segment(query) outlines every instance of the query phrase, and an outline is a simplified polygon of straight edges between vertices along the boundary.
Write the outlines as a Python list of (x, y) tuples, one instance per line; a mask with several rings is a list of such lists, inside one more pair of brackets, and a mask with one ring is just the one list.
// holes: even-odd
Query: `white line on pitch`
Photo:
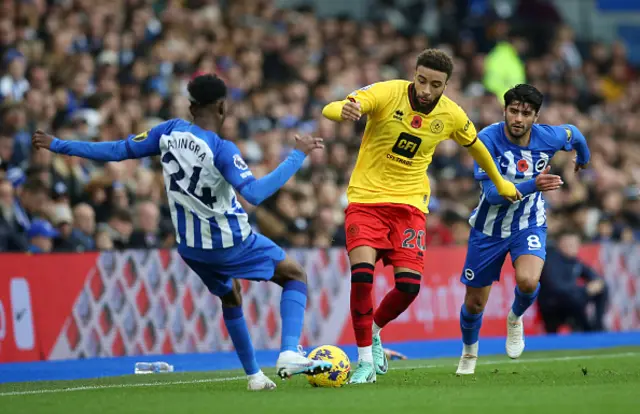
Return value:
[[(626, 353), (605, 354), (585, 355), (581, 355), (558, 357), (536, 358), (530, 358), (511, 360), (506, 358), (499, 360), (496, 359), (486, 360), (479, 359), (477, 365), (496, 365), (507, 364), (530, 363), (549, 362), (596, 359), (605, 359), (640, 355), (640, 352), (624, 352)], [(457, 362), (421, 365), (394, 367), (390, 367), (391, 370), (426, 369), (458, 365)]]
[(68, 388), (31, 390), (27, 391), (17, 391), (0, 393), (0, 397), (7, 396), (32, 395), (37, 394), (43, 394), (82, 391), (108, 389), (131, 388), (144, 387), (167, 386), (189, 384), (191, 384), (225, 382), (246, 379), (246, 376), (236, 376), (238, 377), (217, 378), (180, 381), (153, 382), (147, 383), (110, 384), (106, 385), (81, 386)]
[[(173, 381), (141, 383), (115, 384), (84, 386), (65, 388), (2, 392), (0, 397), (11, 396), (33, 395), (82, 391), (89, 391), (93, 390), (150, 387), (208, 383), (213, 383), (235, 381), (246, 379), (246, 376), (236, 376), (234, 377)], [(640, 355), (638, 352), (624, 352), (626, 353), (582, 355), (559, 357), (535, 358), (516, 360), (494, 360), (478, 361), (478, 365), (497, 365), (519, 363), (530, 363), (581, 360), (614, 358)], [(408, 366), (394, 367), (389, 368), (393, 370), (428, 369), (454, 365), (452, 361), (446, 363)]]

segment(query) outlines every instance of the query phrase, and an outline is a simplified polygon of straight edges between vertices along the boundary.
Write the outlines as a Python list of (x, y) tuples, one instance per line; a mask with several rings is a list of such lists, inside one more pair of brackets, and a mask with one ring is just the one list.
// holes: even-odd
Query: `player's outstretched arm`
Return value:
[(237, 146), (231, 142), (225, 141), (223, 149), (218, 154), (214, 162), (226, 180), (251, 204), (258, 205), (277, 191), (300, 169), (308, 153), (316, 149), (320, 149), (324, 147), (322, 138), (307, 136), (301, 137), (296, 135), (296, 147), (288, 157), (273, 171), (260, 179), (256, 179), (244, 161)]
[(36, 149), (44, 148), (55, 153), (80, 157), (93, 160), (106, 162), (121, 161), (126, 159), (141, 158), (160, 154), (159, 145), (159, 140), (161, 136), (172, 123), (174, 121), (167, 121), (160, 124), (148, 131), (137, 135), (132, 135), (123, 140), (107, 142), (96, 142), (72, 141), (62, 140), (40, 130), (37, 130), (32, 137), (32, 146)]
[[(516, 184), (516, 188), (523, 198), (538, 191), (544, 192), (559, 189), (563, 182), (560, 176), (549, 173), (551, 167), (547, 166), (544, 171), (539, 174), (535, 179), (528, 180), (524, 182)], [(488, 203), (495, 205), (507, 205), (512, 203), (500, 195), (495, 186), (490, 180), (482, 180), (481, 184), (483, 192)]]
[(499, 195), (503, 197), (510, 202), (514, 202), (522, 199), (522, 195), (517, 190), (514, 184), (504, 179), (498, 170), (493, 158), (482, 141), (476, 138), (472, 143), (472, 144), (466, 147), (471, 155), (477, 163), (486, 173), (495, 186)]
[(32, 146), (36, 149), (46, 149), (52, 152), (67, 155), (76, 156), (88, 159), (100, 161), (121, 161), (128, 158), (133, 158), (126, 147), (126, 141), (102, 142), (67, 141), (59, 139), (42, 131), (37, 130), (32, 137)]

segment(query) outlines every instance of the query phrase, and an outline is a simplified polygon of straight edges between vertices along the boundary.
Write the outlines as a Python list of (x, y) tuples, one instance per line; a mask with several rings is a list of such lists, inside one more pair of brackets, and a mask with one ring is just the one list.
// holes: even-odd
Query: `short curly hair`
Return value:
[(189, 82), (188, 87), (189, 99), (194, 106), (200, 106), (200, 107), (215, 103), (221, 99), (226, 98), (227, 92), (227, 88), (223, 80), (214, 74), (208, 74), (195, 77)]
[(452, 58), (443, 51), (438, 49), (426, 49), (418, 55), (416, 63), (416, 69), (421, 66), (437, 71), (442, 72), (447, 74), (447, 80), (451, 77), (454, 65)]

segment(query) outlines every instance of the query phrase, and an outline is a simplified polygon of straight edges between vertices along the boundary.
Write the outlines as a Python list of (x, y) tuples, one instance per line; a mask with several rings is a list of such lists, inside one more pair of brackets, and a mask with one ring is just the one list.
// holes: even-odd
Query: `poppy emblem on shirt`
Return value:
[(517, 168), (518, 172), (524, 173), (525, 172), (528, 170), (529, 166), (528, 162), (524, 159), (522, 159), (517, 162)]
[(422, 125), (422, 119), (419, 115), (415, 115), (412, 120), (411, 122), (411, 126), (414, 128), (419, 129)]

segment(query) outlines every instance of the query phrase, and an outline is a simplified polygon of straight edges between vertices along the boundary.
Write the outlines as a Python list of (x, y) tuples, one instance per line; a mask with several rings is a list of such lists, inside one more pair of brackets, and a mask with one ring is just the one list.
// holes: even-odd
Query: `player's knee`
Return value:
[(395, 274), (395, 285), (397, 290), (401, 292), (414, 295), (418, 294), (420, 290), (421, 280), (421, 275), (417, 273), (407, 272), (401, 272)]
[(241, 287), (239, 280), (233, 280), (233, 289), (228, 293), (220, 298), (222, 303), (222, 307), (237, 307), (242, 306), (242, 302)]
[(527, 294), (533, 293), (537, 288), (539, 280), (539, 276), (532, 274), (526, 274), (519, 278), (518, 279), (517, 284), (520, 291)]
[(471, 295), (467, 294), (465, 298), (465, 306), (468, 312), (475, 315), (483, 312), (486, 304), (481, 296), (475, 295)]
[(307, 284), (307, 277), (306, 273), (303, 268), (300, 264), (296, 262), (292, 262), (288, 268), (285, 277), (288, 281), (298, 281)]

